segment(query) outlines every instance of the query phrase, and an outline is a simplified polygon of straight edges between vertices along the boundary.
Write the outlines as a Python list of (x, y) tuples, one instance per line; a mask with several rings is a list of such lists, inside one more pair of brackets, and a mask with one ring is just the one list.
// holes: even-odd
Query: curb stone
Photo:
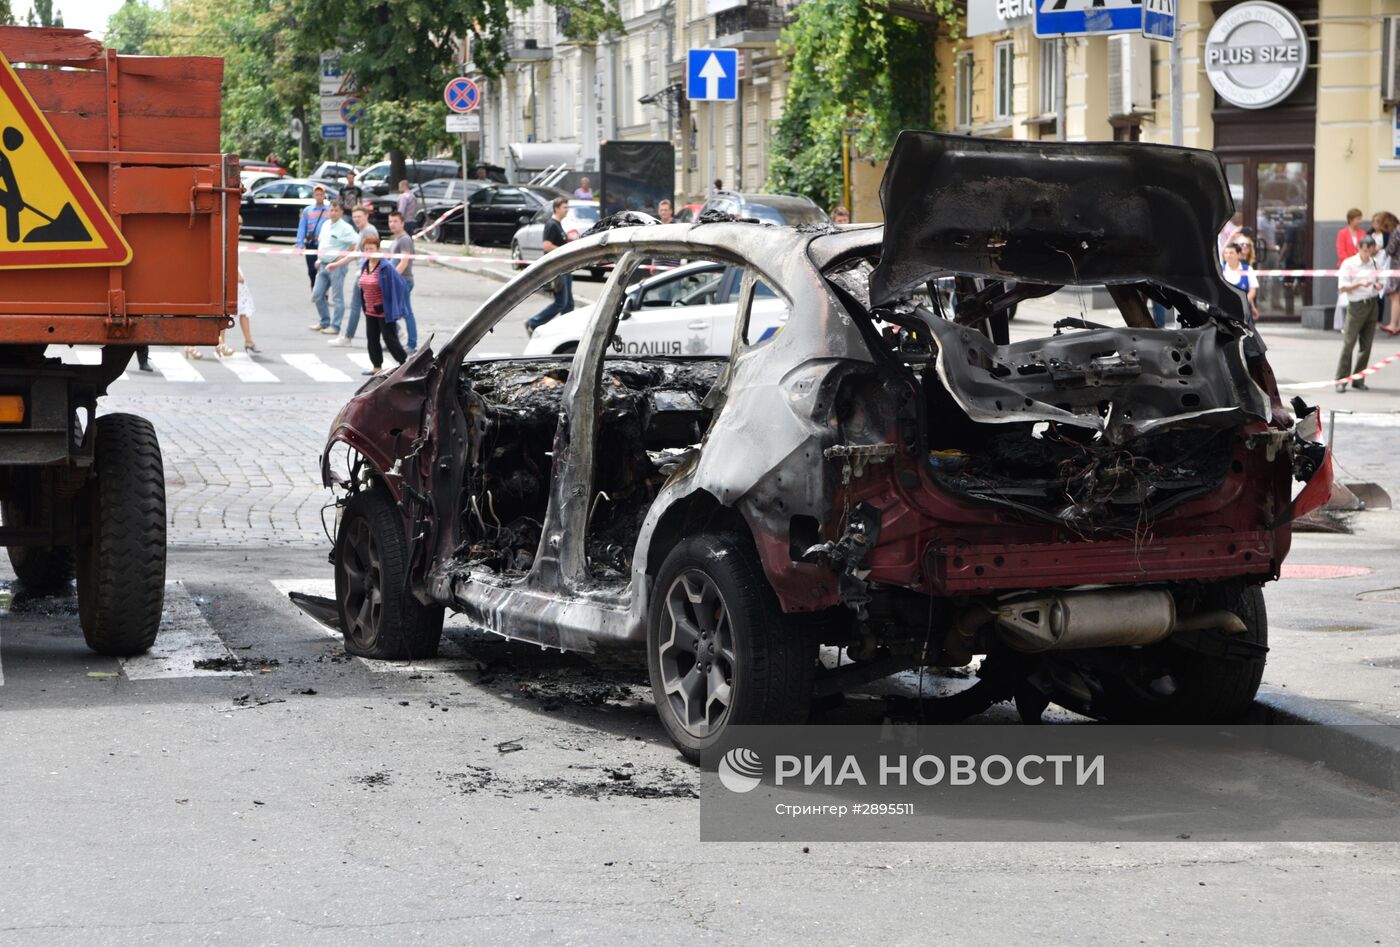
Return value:
[[(1242, 723), (1274, 726), (1289, 725), (1315, 730), (1305, 742), (1309, 760), (1320, 763), (1330, 769), (1389, 792), (1400, 792), (1400, 727), (1334, 707), (1325, 702), (1262, 688), (1254, 705)], [(1299, 752), (1297, 746), (1290, 746), (1284, 751), (1296, 756)], [(1297, 738), (1296, 730), (1289, 736)]]

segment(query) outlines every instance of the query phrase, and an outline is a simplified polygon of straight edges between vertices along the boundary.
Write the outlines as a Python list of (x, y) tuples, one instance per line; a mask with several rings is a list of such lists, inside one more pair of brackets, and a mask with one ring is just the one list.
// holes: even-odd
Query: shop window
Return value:
[(1011, 40), (995, 44), (994, 52), (994, 119), (1006, 119), (1012, 117), (1014, 110), (1014, 44)]
[(972, 102), (973, 98), (974, 58), (971, 50), (959, 54), (956, 61), (955, 88), (956, 114), (955, 119), (957, 127), (971, 126), (973, 119)]

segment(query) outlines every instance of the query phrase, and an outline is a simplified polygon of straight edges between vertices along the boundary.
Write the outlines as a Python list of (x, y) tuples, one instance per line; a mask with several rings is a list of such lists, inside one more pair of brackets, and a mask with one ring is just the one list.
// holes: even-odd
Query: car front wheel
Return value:
[(663, 727), (682, 754), (692, 760), (721, 740), (726, 729), (738, 725), (803, 723), (810, 707), (817, 643), (808, 639), (799, 625), (787, 619), (765, 577), (750, 539), (735, 532), (686, 537), (665, 559), (653, 588), (648, 625), (648, 661), (654, 699)]
[(336, 545), (335, 578), (337, 606), (346, 649), (350, 654), (377, 659), (415, 659), (436, 657), (444, 616), (443, 607), (423, 605), (408, 588), (409, 552), (402, 519), (395, 505), (384, 490), (376, 488), (356, 493), (345, 506)]

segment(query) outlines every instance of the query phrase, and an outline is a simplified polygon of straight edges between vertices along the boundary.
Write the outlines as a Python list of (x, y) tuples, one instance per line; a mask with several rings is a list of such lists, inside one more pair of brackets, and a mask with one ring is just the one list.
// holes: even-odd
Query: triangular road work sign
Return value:
[(4, 56), (0, 54), (0, 269), (59, 267), (118, 266), (129, 263), (133, 252)]

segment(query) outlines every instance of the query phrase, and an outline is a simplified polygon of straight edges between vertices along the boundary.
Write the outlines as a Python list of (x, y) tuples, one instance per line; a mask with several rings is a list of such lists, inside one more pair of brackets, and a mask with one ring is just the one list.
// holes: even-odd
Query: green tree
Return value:
[(925, 6), (902, 7), (920, 17), (917, 21), (893, 14), (887, 7), (863, 0), (804, 0), (782, 35), (780, 46), (787, 57), (791, 74), (784, 113), (776, 128), (770, 150), (770, 188), (803, 193), (825, 207), (837, 202), (842, 192), (842, 132), (850, 131), (853, 150), (866, 154), (886, 154), (900, 130), (907, 127), (928, 127), (934, 123), (938, 97), (932, 48), (940, 25), (951, 29), (955, 21), (952, 0), (922, 0)]
[(103, 43), (124, 55), (139, 55), (144, 54), (153, 34), (164, 28), (169, 17), (165, 10), (153, 8), (142, 0), (125, 0), (124, 5), (109, 17)]
[(62, 13), (53, 9), (53, 0), (34, 0), (26, 19), (27, 26), (56, 27), (64, 27)]
[(10, 0), (0, 0), (0, 25), (12, 25), (16, 22), (14, 16), (12, 6)]

